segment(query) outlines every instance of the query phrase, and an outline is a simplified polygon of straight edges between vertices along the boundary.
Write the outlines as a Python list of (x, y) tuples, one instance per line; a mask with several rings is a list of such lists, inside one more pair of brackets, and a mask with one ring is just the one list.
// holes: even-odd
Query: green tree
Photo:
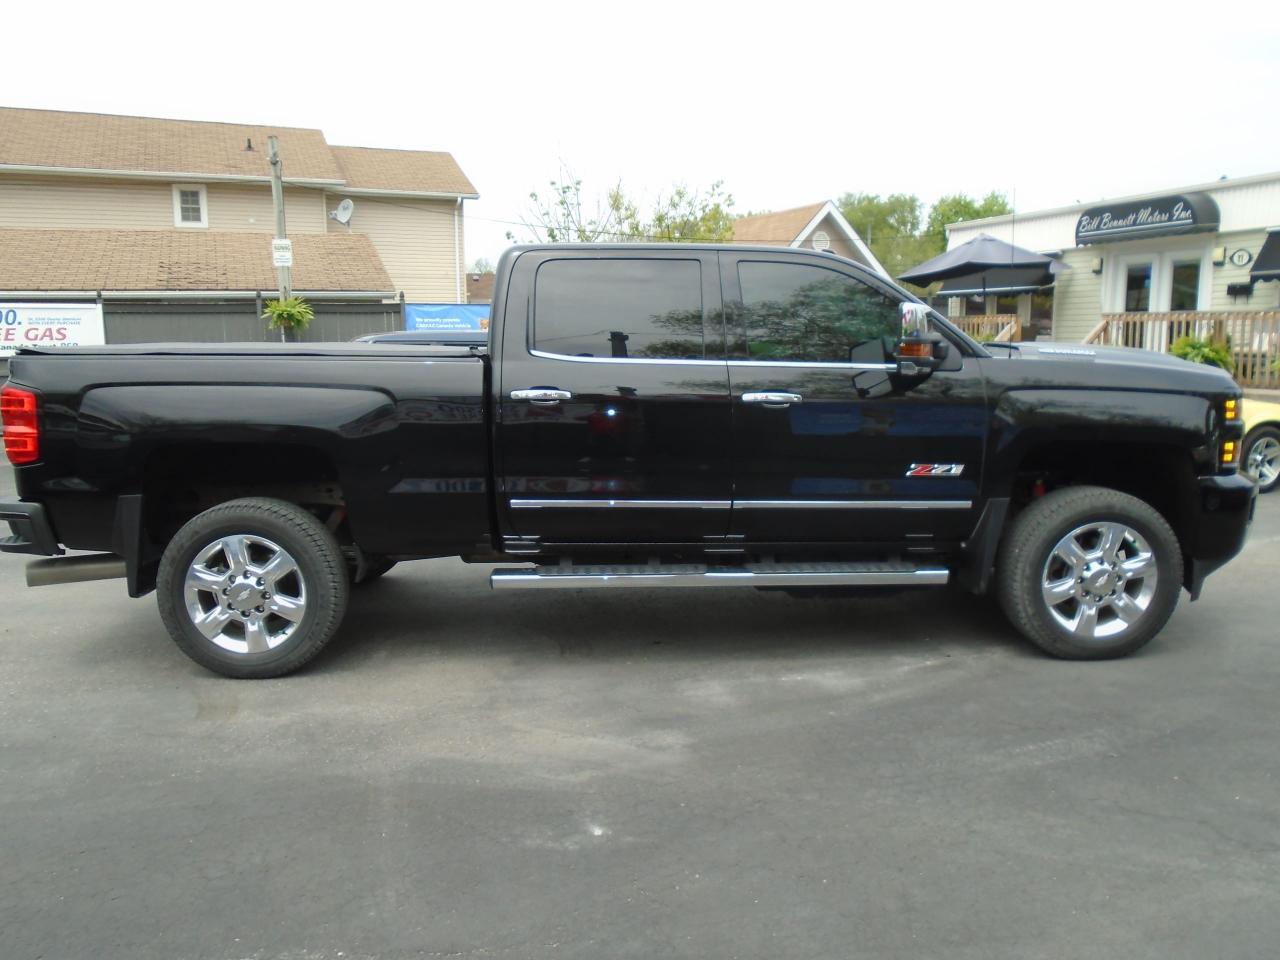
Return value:
[[(704, 241), (726, 241), (732, 238), (733, 199), (718, 180), (703, 192), (679, 183), (647, 209), (626, 193), (620, 180), (593, 205), (584, 200), (583, 181), (563, 166), (559, 178), (549, 181), (548, 190), (528, 194), (531, 205), (522, 219), (525, 235), (535, 242)], [(517, 240), (516, 232), (507, 231), (507, 239)]]
[(934, 246), (934, 255), (946, 249), (946, 226), (951, 223), (997, 216), (1012, 213), (1012, 208), (1004, 194), (992, 191), (980, 200), (976, 200), (964, 194), (954, 194), (941, 197), (931, 208), (924, 232)]
[(846, 193), (837, 200), (837, 206), (890, 275), (894, 277), (935, 254), (922, 234), (923, 205), (916, 195), (897, 193), (883, 198), (878, 194)]

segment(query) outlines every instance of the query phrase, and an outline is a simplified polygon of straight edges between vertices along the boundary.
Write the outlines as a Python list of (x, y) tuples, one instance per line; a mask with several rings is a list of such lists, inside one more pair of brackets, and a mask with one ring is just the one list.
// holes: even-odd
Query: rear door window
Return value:
[(583, 259), (551, 260), (539, 266), (535, 281), (532, 347), (539, 352), (566, 356), (611, 359), (702, 359), (706, 356), (701, 268), (698, 260), (616, 259)]
[(834, 270), (803, 264), (744, 260), (737, 263), (742, 305), (738, 334), (745, 339), (738, 352), (747, 360), (837, 363), (884, 363), (891, 355), (901, 327), (898, 302), (870, 285)]

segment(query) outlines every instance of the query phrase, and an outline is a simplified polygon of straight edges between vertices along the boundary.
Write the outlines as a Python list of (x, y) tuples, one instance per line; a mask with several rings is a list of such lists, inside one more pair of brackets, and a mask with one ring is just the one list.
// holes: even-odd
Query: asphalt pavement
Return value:
[(118, 581), (27, 590), (18, 558), (0, 556), (0, 957), (327, 960), (339, 958), (1046, 958), (1274, 958), (1280, 941), (1280, 493), (1262, 499), (1247, 549), (1143, 651), (1126, 661), (1066, 664), (1036, 654), (985, 601), (939, 591), (871, 599), (797, 600), (756, 591), (490, 593), (485, 568), (438, 560), (405, 565), (357, 594), (340, 637), (306, 673), (265, 683), (220, 679), (189, 662), (165, 636), (152, 599), (130, 601)]

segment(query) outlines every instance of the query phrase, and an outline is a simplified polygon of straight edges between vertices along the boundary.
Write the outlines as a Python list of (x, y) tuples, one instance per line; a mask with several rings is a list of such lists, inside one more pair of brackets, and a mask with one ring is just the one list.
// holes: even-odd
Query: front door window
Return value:
[(1150, 310), (1150, 302), (1152, 263), (1130, 265), (1127, 270), (1125, 290), (1125, 312), (1146, 312)]
[(1199, 259), (1175, 262), (1172, 267), (1172, 284), (1170, 306), (1170, 311), (1195, 311), (1198, 307), (1198, 300), (1201, 266)]

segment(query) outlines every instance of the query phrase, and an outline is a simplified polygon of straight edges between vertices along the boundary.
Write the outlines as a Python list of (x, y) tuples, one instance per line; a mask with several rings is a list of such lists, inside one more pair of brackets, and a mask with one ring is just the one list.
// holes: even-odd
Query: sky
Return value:
[(800, 206), (852, 192), (917, 194), (926, 204), (947, 193), (1002, 191), (1023, 211), (1280, 170), (1280, 15), (1274, 3), (923, 3), (757, 2), (533, 3), (260, 3), (24, 3), (7, 5), (0, 68), (0, 105), (321, 128), (330, 143), (452, 152), (481, 194), (466, 206), (466, 257), (494, 260), (529, 213), (528, 195), (569, 169), (581, 180), (589, 206), (616, 181), (644, 200), (681, 183), (698, 190), (722, 180), (739, 213)]

